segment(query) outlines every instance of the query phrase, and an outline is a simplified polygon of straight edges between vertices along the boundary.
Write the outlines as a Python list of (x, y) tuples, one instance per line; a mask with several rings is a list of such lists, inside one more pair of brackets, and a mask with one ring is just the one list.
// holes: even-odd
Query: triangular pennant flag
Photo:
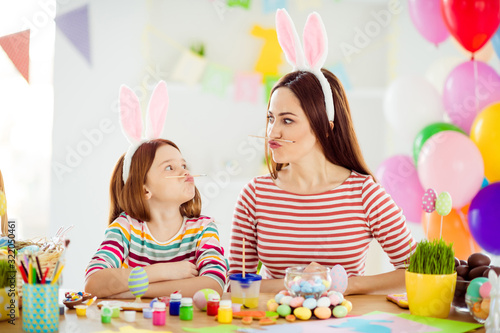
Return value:
[(26, 30), (24, 31), (1, 37), (0, 38), (0, 45), (4, 50), (15, 66), (21, 74), (26, 80), (29, 84), (29, 54), (30, 34), (30, 30)]
[(87, 60), (89, 64), (91, 64), (88, 19), (88, 4), (81, 7), (56, 17), (55, 20), (57, 26), (61, 31)]

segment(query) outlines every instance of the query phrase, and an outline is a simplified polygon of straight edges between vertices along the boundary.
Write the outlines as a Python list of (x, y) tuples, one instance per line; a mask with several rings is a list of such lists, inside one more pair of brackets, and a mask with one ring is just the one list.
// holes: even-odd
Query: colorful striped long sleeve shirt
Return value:
[(91, 260), (86, 270), (86, 280), (92, 274), (101, 269), (110, 268), (130, 268), (160, 263), (175, 262), (187, 260), (196, 265), (200, 276), (207, 276), (215, 279), (224, 289), (228, 268), (223, 249), (220, 244), (217, 226), (211, 218), (203, 216), (196, 218), (184, 218), (183, 224), (178, 233), (169, 240), (164, 242), (157, 241), (149, 230), (146, 222), (136, 220), (123, 212), (114, 222), (109, 225), (105, 232), (105, 238), (96, 253)]
[(262, 275), (266, 278), (283, 278), (287, 267), (294, 265), (307, 265), (313, 261), (329, 267), (339, 264), (344, 267), (349, 276), (364, 275), (366, 256), (370, 242), (375, 238), (389, 257), (392, 264), (397, 268), (403, 268), (416, 246), (401, 210), (379, 184), (375, 183), (371, 177), (353, 171), (346, 181), (337, 187), (323, 193), (306, 195), (290, 193), (279, 188), (269, 175), (256, 177), (242, 189), (235, 208), (231, 236), (230, 259), (230, 274), (241, 272), (242, 248), (242, 239), (245, 238), (246, 248), (245, 253), (246, 269), (247, 273), (255, 273), (259, 259), (263, 264)]

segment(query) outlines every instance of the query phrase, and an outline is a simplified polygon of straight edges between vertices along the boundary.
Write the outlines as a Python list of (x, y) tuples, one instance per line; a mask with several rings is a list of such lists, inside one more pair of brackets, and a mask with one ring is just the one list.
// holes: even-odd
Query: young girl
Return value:
[[(246, 272), (255, 273), (259, 261), (263, 263), (261, 292), (276, 292), (284, 288), (283, 281), (286, 268), (295, 265), (321, 264), (330, 267), (340, 263), (349, 275), (348, 287), (344, 294), (382, 293), (405, 290), (404, 271), (405, 262), (415, 248), (415, 242), (407, 226), (401, 210), (373, 179), (363, 159), (355, 134), (345, 93), (339, 80), (330, 72), (321, 68), (326, 58), (326, 36), (319, 15), (314, 14), (309, 17), (304, 30), (304, 53), (301, 48), (292, 22), (285, 11), (278, 11), (277, 18), (278, 39), (290, 63), (297, 69), (281, 78), (272, 90), (268, 110), (267, 135), (269, 139), (266, 152), (271, 152), (272, 160), (268, 164), (270, 175), (256, 177), (243, 188), (235, 208), (232, 229), (230, 264), (230, 274), (242, 272), (242, 239), (246, 244)], [(374, 276), (364, 276), (367, 251), (372, 239), (377, 239), (397, 270)]]
[(148, 109), (147, 124), (154, 129), (145, 131), (151, 133), (146, 140), (141, 138), (141, 120), (139, 102), (134, 93), (126, 87), (121, 88), (120, 108), (122, 128), (132, 144), (128, 151), (119, 160), (114, 169), (110, 185), (111, 203), (109, 221), (104, 240), (87, 267), (85, 290), (99, 297), (130, 298), (134, 297), (128, 290), (128, 279), (132, 268), (140, 266), (144, 268), (149, 280), (149, 287), (144, 297), (154, 297), (167, 295), (180, 289), (183, 295), (191, 296), (199, 289), (212, 288), (221, 294), (226, 281), (227, 265), (219, 241), (218, 230), (212, 218), (200, 216), (201, 206), (200, 196), (179, 149), (172, 141), (152, 138), (161, 136), (166, 113), (168, 98), (165, 82), (160, 82), (153, 93)]

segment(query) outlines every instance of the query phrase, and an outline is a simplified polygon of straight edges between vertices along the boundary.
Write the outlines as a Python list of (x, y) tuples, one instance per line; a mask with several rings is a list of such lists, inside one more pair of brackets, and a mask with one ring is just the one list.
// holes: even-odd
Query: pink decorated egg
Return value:
[(211, 294), (216, 294), (218, 295), (217, 291), (210, 289), (206, 288), (208, 289), (202, 289), (196, 292), (193, 296), (193, 303), (199, 310), (206, 311), (207, 302), (208, 300), (208, 296)]
[(425, 191), (425, 192), (422, 198), (422, 208), (425, 212), (430, 213), (431, 213), (435, 210), (436, 204), (437, 194), (435, 190), (431, 188), (430, 188)]
[(331, 280), (332, 287), (331, 285), (331, 290), (337, 291), (343, 294), (347, 288), (348, 283), (348, 279), (347, 274), (345, 270), (342, 266), (338, 264), (331, 268), (331, 274), (332, 282)]
[(301, 307), (305, 299), (303, 298), (305, 297), (294, 297), (290, 302), (290, 307), (294, 308)]

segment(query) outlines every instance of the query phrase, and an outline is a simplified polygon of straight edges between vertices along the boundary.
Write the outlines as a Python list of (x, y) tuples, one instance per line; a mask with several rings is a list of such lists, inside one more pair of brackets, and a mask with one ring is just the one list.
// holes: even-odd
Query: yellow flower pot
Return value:
[(455, 290), (457, 274), (439, 275), (413, 273), (407, 271), (405, 273), (406, 290), (411, 314), (415, 315), (440, 318), (446, 318), (448, 317)]

